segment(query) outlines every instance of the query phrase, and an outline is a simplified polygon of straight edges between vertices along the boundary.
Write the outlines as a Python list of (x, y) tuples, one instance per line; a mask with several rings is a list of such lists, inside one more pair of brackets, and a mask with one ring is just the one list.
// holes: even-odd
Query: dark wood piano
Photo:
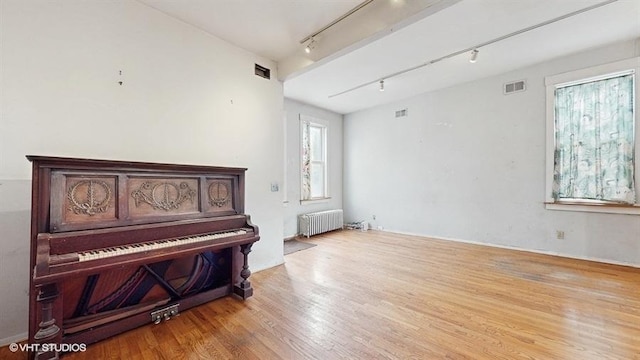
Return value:
[(33, 272), (30, 285), (29, 344), (37, 344), (29, 357), (40, 359), (55, 358), (71, 344), (88, 344), (142, 325), (152, 323), (159, 324), (184, 310), (233, 293), (244, 300), (252, 295), (253, 290), (249, 281), (248, 255), (254, 242), (259, 240), (259, 231), (244, 212), (245, 168), (234, 168), (27, 156), (33, 167), (32, 191), (31, 252), (30, 265)]

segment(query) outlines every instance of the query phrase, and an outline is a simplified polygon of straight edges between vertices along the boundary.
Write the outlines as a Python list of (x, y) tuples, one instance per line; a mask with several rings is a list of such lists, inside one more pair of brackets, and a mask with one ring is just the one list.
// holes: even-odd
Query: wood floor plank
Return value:
[[(337, 231), (303, 240), (319, 245), (286, 256), (284, 265), (252, 274), (255, 295), (244, 302), (234, 298), (224, 298), (184, 312), (167, 322), (143, 327), (89, 346), (85, 353), (66, 354), (65, 359), (125, 358), (130, 359), (495, 359), (617, 359), (640, 359), (640, 269), (384, 232)], [(5, 347), (0, 349), (1, 359), (25, 359), (24, 353), (12, 353)]]

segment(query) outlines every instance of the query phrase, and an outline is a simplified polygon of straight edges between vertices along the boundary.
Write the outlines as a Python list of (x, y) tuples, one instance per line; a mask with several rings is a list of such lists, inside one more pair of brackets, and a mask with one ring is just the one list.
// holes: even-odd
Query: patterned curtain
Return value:
[(310, 130), (310, 123), (305, 121), (301, 122), (302, 130), (302, 200), (306, 200), (311, 199), (311, 153)]
[(628, 203), (635, 203), (634, 174), (634, 74), (628, 74), (611, 78), (557, 88), (555, 92), (555, 124), (556, 136), (553, 198), (558, 199), (587, 199)]

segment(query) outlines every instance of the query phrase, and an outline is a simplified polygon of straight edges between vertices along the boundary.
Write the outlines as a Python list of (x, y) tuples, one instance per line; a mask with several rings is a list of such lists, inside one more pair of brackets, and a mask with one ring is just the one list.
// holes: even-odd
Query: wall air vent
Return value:
[(524, 80), (519, 80), (521, 81), (517, 81), (504, 84), (503, 91), (504, 94), (509, 94), (517, 92), (521, 92), (526, 90), (526, 85)]
[(403, 109), (395, 112), (395, 118), (404, 117), (408, 116), (408, 109)]
[(267, 68), (259, 65), (257, 64), (255, 64), (255, 75), (259, 76), (266, 79), (270, 79), (270, 69)]

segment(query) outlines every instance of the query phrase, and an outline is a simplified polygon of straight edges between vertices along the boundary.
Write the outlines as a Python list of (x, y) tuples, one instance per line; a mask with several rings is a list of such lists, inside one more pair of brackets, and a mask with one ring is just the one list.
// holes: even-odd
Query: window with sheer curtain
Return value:
[[(552, 115), (552, 134), (552, 138), (548, 140), (548, 144), (552, 144), (552, 156), (548, 155), (547, 161), (552, 161), (552, 178), (547, 180), (551, 185), (549, 201), (553, 203), (569, 203), (589, 205), (635, 205), (637, 200), (635, 175), (636, 171), (634, 148), (636, 144), (635, 107), (636, 97), (634, 68), (562, 82), (548, 82), (548, 101), (552, 101), (552, 109), (547, 113)], [(563, 74), (558, 80), (567, 80), (567, 74)], [(576, 76), (589, 73), (584, 71), (577, 72)], [(602, 70), (608, 69), (605, 65)]]
[(558, 86), (555, 95), (555, 125), (556, 131), (554, 191), (554, 199), (582, 199), (628, 203), (635, 204), (634, 177), (634, 104), (633, 99), (634, 77), (633, 73), (628, 73), (582, 83)]
[(301, 201), (310, 201), (324, 199), (328, 198), (327, 183), (327, 127), (324, 125), (301, 116), (301, 150), (302, 148), (301, 181), (302, 186), (301, 197)]

